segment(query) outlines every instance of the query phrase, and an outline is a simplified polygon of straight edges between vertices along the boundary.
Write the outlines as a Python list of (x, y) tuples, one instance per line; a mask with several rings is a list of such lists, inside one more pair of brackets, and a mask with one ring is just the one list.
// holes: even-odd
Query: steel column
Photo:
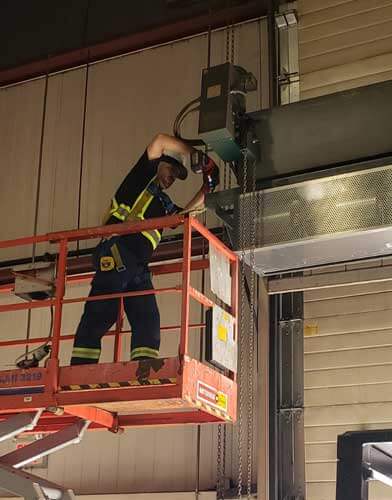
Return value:
[(270, 300), (271, 307), (270, 358), (270, 500), (282, 500), (293, 497), (299, 500), (305, 499), (305, 463), (304, 454), (303, 383), (303, 293), (294, 293), (274, 296)]

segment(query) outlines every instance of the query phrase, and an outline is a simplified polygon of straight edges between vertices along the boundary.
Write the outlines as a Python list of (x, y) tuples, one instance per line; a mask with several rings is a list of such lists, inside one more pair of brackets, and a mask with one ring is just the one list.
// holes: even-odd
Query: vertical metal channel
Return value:
[(297, 6), (296, 2), (290, 2), (279, 6), (279, 12), (275, 14), (276, 38), (276, 43), (278, 47), (278, 87), (279, 103), (283, 105), (299, 101), (299, 65), (298, 42), (298, 19), (296, 11)]
[(270, 315), (271, 321), (270, 328), (270, 500), (283, 500), (287, 498), (295, 498), (299, 500), (305, 498), (305, 466), (303, 409), (304, 405), (303, 354), (304, 345), (303, 332), (303, 292), (276, 295), (270, 299)]
[[(45, 79), (43, 101), (40, 139), (39, 154), (37, 178), (36, 193), (36, 203), (34, 217), (33, 236), (37, 235), (39, 211), (40, 199), (41, 180), (42, 174), (43, 154), (47, 108), (48, 85), (49, 81), (49, 74), (46, 72)], [(30, 340), (31, 328), (32, 311), (30, 308), (27, 313), (26, 336), (26, 340)], [(36, 263), (35, 262), (37, 245), (34, 241), (32, 251), (32, 264)], [(27, 357), (29, 350), (28, 343), (25, 348), (25, 356)]]
[[(86, 122), (88, 93), (89, 75), (90, 66), (89, 61), (90, 54), (88, 48), (87, 56), (87, 60), (85, 74), (84, 99), (83, 106), (82, 131), (81, 146), (80, 157), (79, 180), (78, 205), (77, 224), (77, 228), (80, 229), (81, 221), (81, 210), (82, 190), (83, 170), (85, 150)], [(89, 16), (90, 6), (90, 0), (88, 0), (86, 7), (85, 21), (83, 37), (84, 44), (86, 44), (88, 37)], [(77, 251), (79, 251), (79, 247), (80, 243), (78, 239), (77, 244)]]
[[(200, 496), (200, 473), (201, 469), (200, 465), (201, 451), (201, 435), (202, 429), (201, 424), (197, 425), (196, 446), (196, 466), (195, 489), (195, 500), (198, 500)], [(207, 35), (207, 68), (210, 68), (211, 64), (212, 33), (212, 27), (210, 22)], [(199, 360), (203, 362), (204, 342), (205, 329), (200, 328), (199, 335), (200, 335), (199, 344)], [(201, 287), (201, 292), (205, 294), (205, 269), (202, 270)], [(200, 323), (204, 323), (205, 319), (204, 306), (200, 303)], [(206, 242), (203, 237), (202, 248), (202, 257), (204, 260), (206, 253)], [(205, 211), (202, 220), (203, 225), (206, 226), (207, 220)], [(212, 15), (212, 14), (211, 6), (209, 10), (210, 20)]]

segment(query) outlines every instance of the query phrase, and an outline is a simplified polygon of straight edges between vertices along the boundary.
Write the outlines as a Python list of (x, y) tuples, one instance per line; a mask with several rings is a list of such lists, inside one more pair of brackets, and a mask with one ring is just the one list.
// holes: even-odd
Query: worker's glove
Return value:
[(191, 155), (191, 168), (193, 172), (199, 174), (203, 174), (203, 183), (206, 192), (213, 192), (215, 188), (219, 183), (219, 168), (211, 158), (206, 154), (199, 150), (195, 150)]
[(213, 192), (220, 181), (219, 169), (217, 165), (213, 162), (213, 167), (207, 172), (203, 173), (203, 183), (205, 190), (205, 192), (209, 193)]

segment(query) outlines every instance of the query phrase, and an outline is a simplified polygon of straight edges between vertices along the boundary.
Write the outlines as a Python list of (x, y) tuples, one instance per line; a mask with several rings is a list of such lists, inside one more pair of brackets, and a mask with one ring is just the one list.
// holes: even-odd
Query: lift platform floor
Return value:
[(33, 432), (54, 432), (61, 429), (77, 418), (86, 418), (92, 422), (89, 428), (114, 428), (112, 416), (115, 420), (117, 428), (133, 426), (218, 422), (234, 422), (236, 418), (237, 385), (235, 381), (212, 368), (186, 356), (182, 368), (178, 357), (166, 358), (163, 367), (157, 372), (151, 371), (148, 379), (140, 382), (136, 375), (138, 362), (127, 362), (107, 363), (60, 367), (51, 366), (26, 370), (16, 370), (0, 371), (0, 421), (16, 413), (45, 409)]

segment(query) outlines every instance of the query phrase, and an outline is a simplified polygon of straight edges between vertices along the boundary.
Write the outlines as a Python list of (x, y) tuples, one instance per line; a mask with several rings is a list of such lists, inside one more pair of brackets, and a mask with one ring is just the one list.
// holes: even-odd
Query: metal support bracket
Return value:
[(37, 423), (43, 411), (43, 408), (34, 413), (24, 413), (18, 414), (0, 423), (0, 442), (11, 438), (21, 433), (26, 431), (33, 430)]
[(121, 431), (119, 427), (118, 420), (118, 416), (110, 412), (99, 408), (86, 406), (70, 406), (65, 408), (65, 412), (71, 415), (73, 415), (88, 421), (97, 423), (105, 427), (110, 431), (114, 433)]
[(91, 421), (79, 420), (79, 421), (55, 433), (51, 434), (24, 447), (0, 457), (0, 466), (5, 465), (11, 466), (15, 468), (20, 468), (38, 459), (63, 448), (71, 444), (78, 444), (82, 438), (85, 431), (89, 425)]
[(65, 490), (60, 486), (45, 479), (16, 469), (10, 466), (1, 463), (0, 468), (0, 482), (1, 488), (26, 500), (75, 500), (75, 496), (71, 490)]

